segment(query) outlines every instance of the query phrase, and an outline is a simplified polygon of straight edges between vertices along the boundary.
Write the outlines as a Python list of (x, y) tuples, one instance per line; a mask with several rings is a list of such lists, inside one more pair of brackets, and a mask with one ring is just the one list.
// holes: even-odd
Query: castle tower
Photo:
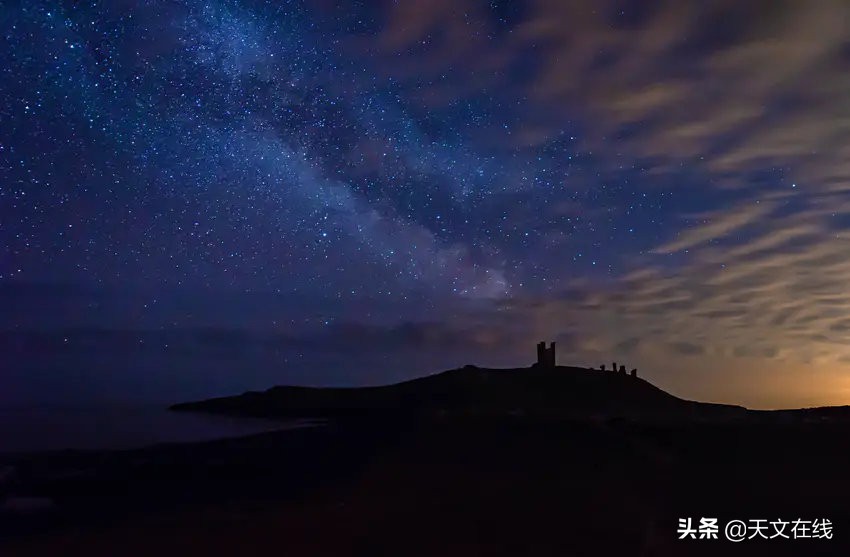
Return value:
[(556, 357), (555, 353), (556, 347), (556, 342), (551, 342), (549, 347), (547, 349), (546, 343), (542, 341), (537, 344), (537, 361), (536, 366), (544, 368), (554, 368), (556, 365)]

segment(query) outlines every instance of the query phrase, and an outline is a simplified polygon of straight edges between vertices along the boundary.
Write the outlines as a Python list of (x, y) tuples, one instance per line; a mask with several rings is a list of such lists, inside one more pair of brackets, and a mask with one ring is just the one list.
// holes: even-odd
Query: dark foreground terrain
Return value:
[[(160, 446), (134, 451), (80, 452), (8, 456), (0, 467), (0, 555), (150, 556), (155, 555), (395, 556), (768, 555), (850, 555), (850, 431), (847, 408), (755, 413), (739, 407), (703, 404), (675, 398), (637, 377), (572, 368), (495, 371), (469, 367), (397, 385), (364, 389), (275, 388), (269, 391), (182, 405), (178, 409), (273, 417), (319, 417), (329, 419), (326, 425), (214, 442)], [(749, 539), (736, 543), (725, 540), (723, 526), (731, 520), (831, 520), (832, 539)], [(691, 518), (695, 527), (703, 517), (719, 519), (719, 539), (678, 539), (679, 518)]]
[[(628, 422), (580, 423), (508, 418), (382, 424), (362, 423), (257, 435), (243, 439), (114, 453), (74, 453), (18, 459), (16, 493), (49, 497), (56, 508), (36, 515), (4, 515), (0, 555), (148, 556), (153, 555), (350, 555), (354, 556), (549, 555), (847, 555), (850, 532), (850, 430), (844, 424), (642, 426)], [(834, 526), (834, 539), (750, 540), (736, 544), (723, 540), (677, 540), (678, 518), (718, 517), (721, 524), (730, 519), (830, 519)]]

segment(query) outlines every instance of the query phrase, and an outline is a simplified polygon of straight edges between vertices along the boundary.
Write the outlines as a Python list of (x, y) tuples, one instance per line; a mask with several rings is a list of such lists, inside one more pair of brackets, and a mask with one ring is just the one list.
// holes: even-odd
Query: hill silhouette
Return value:
[(260, 417), (317, 418), (378, 416), (388, 414), (425, 415), (517, 415), (576, 418), (636, 418), (651, 419), (690, 418), (702, 420), (726, 420), (747, 415), (744, 407), (696, 402), (678, 398), (642, 379), (624, 374), (568, 366), (495, 369), (466, 366), (391, 385), (350, 388), (330, 388), (279, 386), (260, 392), (247, 392), (241, 395), (173, 405), (171, 409)]

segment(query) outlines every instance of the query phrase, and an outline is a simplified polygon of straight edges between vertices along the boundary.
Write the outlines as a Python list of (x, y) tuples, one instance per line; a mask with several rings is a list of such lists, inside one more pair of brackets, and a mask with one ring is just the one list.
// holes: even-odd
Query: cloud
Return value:
[[(540, 0), (529, 2), (509, 21), (497, 11), (487, 10), (472, 1), (433, 2), (413, 8), (401, 2), (388, 5), (378, 37), (378, 53), (383, 52), (386, 71), (396, 79), (416, 84), (424, 104), (476, 95), (483, 89), (504, 99), (503, 105), (521, 113), (519, 124), (527, 132), (501, 135), (496, 127), (486, 133), (529, 147), (554, 139), (575, 120), (577, 111), (589, 114), (584, 148), (589, 149), (618, 137), (618, 147), (635, 159), (650, 159), (675, 167), (684, 160), (727, 178), (716, 185), (727, 188), (736, 183), (735, 173), (751, 171), (754, 163), (817, 171), (823, 179), (848, 177), (848, 150), (842, 146), (850, 133), (850, 117), (845, 100), (850, 88), (847, 25), (850, 5), (840, 0), (817, 2), (776, 2), (765, 0), (743, 3), (719, 0), (697, 3), (658, 1), (623, 4), (616, 2)], [(627, 137), (621, 132), (636, 126), (638, 131)]]
[(764, 218), (768, 216), (774, 207), (771, 203), (754, 204), (739, 206), (735, 209), (693, 217), (702, 221), (701, 225), (687, 229), (674, 240), (655, 249), (655, 253), (668, 253), (683, 250), (727, 235), (731, 233), (761, 222)]
[(682, 341), (678, 341), (670, 344), (671, 349), (675, 352), (684, 355), (691, 356), (696, 355), (700, 355), (704, 353), (704, 348), (700, 345), (689, 342)]

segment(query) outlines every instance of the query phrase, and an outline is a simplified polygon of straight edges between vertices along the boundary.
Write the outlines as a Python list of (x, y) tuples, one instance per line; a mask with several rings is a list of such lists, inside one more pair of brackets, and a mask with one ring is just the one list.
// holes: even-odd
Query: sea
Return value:
[(301, 421), (286, 422), (251, 418), (231, 417), (198, 413), (169, 411), (166, 406), (147, 405), (141, 406), (39, 407), (15, 408), (0, 408), (0, 453), (13, 453), (72, 449), (89, 450), (132, 449), (163, 443), (192, 442), (236, 437), (263, 432), (304, 427), (315, 424)]

